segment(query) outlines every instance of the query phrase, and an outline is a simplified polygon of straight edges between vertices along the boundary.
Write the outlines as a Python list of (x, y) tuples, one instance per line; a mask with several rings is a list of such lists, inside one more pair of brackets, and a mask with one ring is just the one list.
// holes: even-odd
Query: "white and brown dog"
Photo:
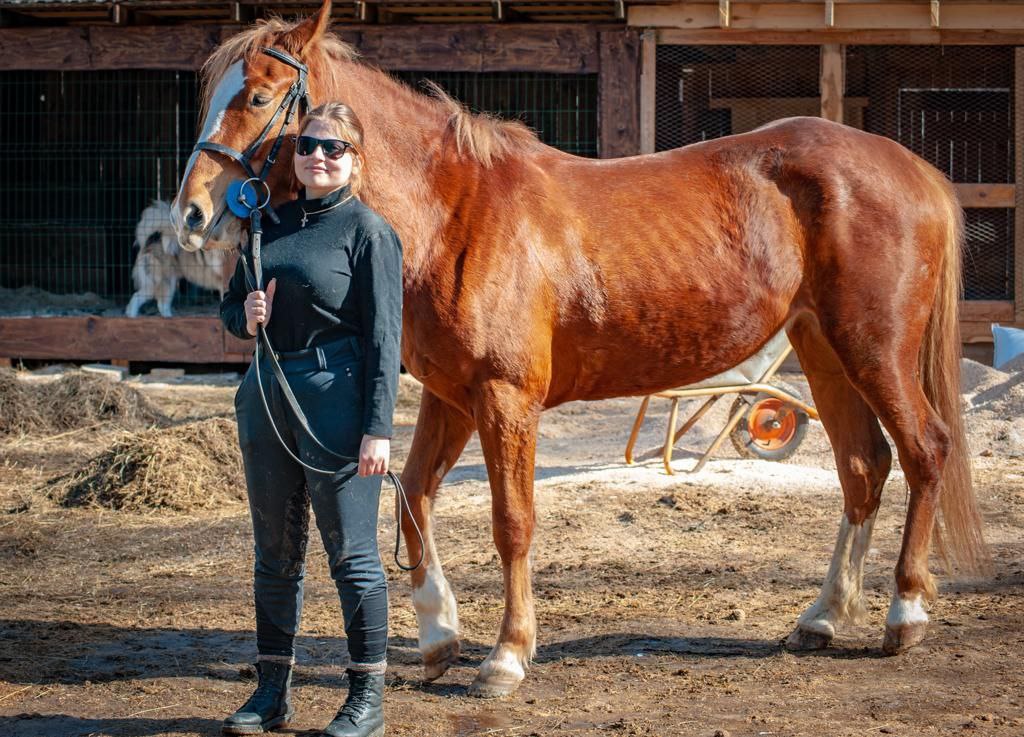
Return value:
[(126, 316), (137, 317), (140, 309), (147, 301), (155, 299), (159, 313), (165, 317), (172, 317), (171, 306), (181, 277), (205, 289), (215, 290), (223, 297), (227, 279), (234, 266), (234, 256), (224, 247), (214, 248), (217, 244), (208, 244), (207, 248), (192, 252), (185, 251), (179, 245), (171, 222), (169, 204), (157, 199), (143, 211), (136, 226), (135, 243), (139, 248), (132, 272), (136, 290), (126, 308)]

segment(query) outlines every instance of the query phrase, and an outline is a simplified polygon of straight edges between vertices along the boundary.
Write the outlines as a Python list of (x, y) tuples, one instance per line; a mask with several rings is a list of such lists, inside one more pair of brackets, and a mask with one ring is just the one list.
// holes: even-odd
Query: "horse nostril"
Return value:
[(199, 230), (205, 225), (205, 217), (201, 209), (196, 204), (190, 204), (185, 214), (184, 220), (187, 227), (191, 230)]

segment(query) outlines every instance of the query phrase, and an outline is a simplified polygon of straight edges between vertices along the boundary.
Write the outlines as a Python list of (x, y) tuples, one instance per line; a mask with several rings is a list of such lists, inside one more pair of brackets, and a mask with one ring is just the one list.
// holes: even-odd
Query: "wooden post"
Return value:
[(845, 90), (845, 49), (843, 45), (837, 44), (823, 44), (821, 49), (820, 85), (821, 105), (821, 117), (836, 122), (843, 123), (844, 96)]
[(639, 103), (637, 92), (640, 62), (640, 37), (638, 32), (630, 27), (599, 32), (599, 108), (598, 117), (599, 139), (599, 153), (602, 158), (608, 158), (634, 155), (640, 152)]
[(1024, 324), (1024, 48), (1018, 47), (1015, 51), (1014, 86), (1015, 166), (1014, 260), (1014, 285), (1015, 323)]
[(641, 153), (651, 153), (655, 152), (656, 74), (656, 68), (657, 32), (651, 28), (643, 32), (641, 39), (641, 85), (640, 94), (641, 108), (640, 112), (641, 128)]

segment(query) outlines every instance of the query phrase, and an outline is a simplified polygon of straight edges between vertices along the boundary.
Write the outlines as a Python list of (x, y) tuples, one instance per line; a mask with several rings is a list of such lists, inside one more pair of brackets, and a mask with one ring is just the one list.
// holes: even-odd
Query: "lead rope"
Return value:
[[(295, 454), (284, 440), (272, 415), (263, 384), (260, 368), (260, 348), (262, 343), (265, 349), (274, 374), (289, 405), (307, 436), (323, 451), (349, 464), (358, 462), (358, 458), (344, 455), (328, 448), (315, 435), (290, 386), (277, 358), (276, 353), (263, 324), (258, 322), (258, 335), (253, 359), (260, 397), (269, 423), (281, 445), (292, 459), (305, 468), (320, 474), (333, 475), (342, 471), (345, 466), (332, 470), (319, 468), (304, 461)], [(420, 567), (424, 559), (425, 549), (424, 538), (414, 516), (399, 477), (390, 469), (385, 474), (395, 488), (397, 513), (396, 538), (393, 557), (396, 564), (402, 571), (413, 571)], [(253, 279), (250, 279), (250, 266), (244, 251), (240, 249), (248, 291), (263, 290), (263, 275), (261, 257), (261, 212), (256, 206), (250, 209), (250, 249)], [(399, 556), (400, 552), (403, 513), (408, 513), (420, 544), (419, 558), (414, 565), (408, 566), (402, 563)]]

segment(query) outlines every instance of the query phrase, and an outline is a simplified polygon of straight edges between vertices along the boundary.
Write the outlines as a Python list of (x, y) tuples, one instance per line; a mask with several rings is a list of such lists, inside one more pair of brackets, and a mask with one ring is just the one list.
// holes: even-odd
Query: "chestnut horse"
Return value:
[[(836, 548), (819, 598), (803, 613), (787, 643), (794, 648), (823, 648), (839, 624), (862, 615), (862, 567), (892, 456), (879, 422), (893, 438), (911, 492), (883, 646), (891, 654), (920, 642), (928, 621), (924, 605), (937, 594), (927, 561), (938, 510), (943, 514), (943, 554), (962, 570), (977, 569), (986, 560), (960, 413), (958, 305), (962, 216), (954, 191), (940, 172), (893, 141), (816, 118), (787, 119), (749, 132), (650, 155), (611, 160), (582, 159), (545, 146), (523, 125), (471, 114), (437, 90), (427, 97), (357, 59), (354, 50), (327, 32), (330, 2), (302, 22), (266, 21), (226, 41), (206, 63), (203, 139), (241, 150), (256, 138), (296, 77), (296, 69), (260, 51), (273, 46), (308, 64), (311, 102), (345, 101), (366, 126), (364, 200), (391, 223), (405, 245), (403, 363), (425, 385), (416, 430), (402, 478), (425, 541), (424, 565), (411, 576), (427, 679), (439, 678), (460, 654), (456, 597), (443, 572), (430, 518), (436, 491), (474, 431), (480, 434), (492, 495), (493, 538), (503, 566), (505, 610), (496, 642), (469, 691), (487, 697), (514, 691), (535, 651), (536, 633), (529, 555), (534, 528), (533, 479), (539, 413), (563, 402), (645, 394), (698, 381), (744, 361), (784, 326), (795, 347), (833, 447), (845, 502)], [(218, 225), (228, 183), (243, 176), (240, 166), (213, 150), (194, 153), (174, 205), (181, 246), (195, 250), (211, 237), (230, 241), (238, 220)], [(298, 196), (288, 165), (277, 165), (268, 180), (276, 202)], [(420, 557), (419, 541), (409, 523), (404, 531), (411, 560)], [(271, 148), (268, 139), (255, 157), (259, 162)]]

